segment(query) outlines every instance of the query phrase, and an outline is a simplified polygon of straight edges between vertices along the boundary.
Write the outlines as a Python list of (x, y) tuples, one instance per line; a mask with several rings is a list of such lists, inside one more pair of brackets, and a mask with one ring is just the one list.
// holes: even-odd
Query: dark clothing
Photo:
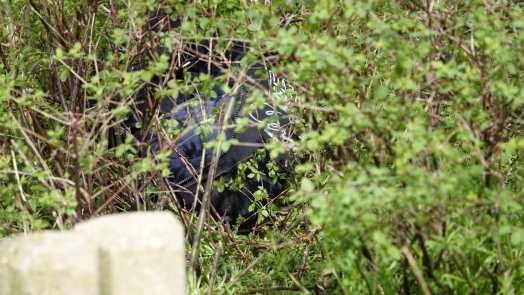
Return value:
[[(272, 106), (267, 99), (264, 108), (247, 114), (242, 112), (243, 107), (250, 92), (249, 82), (245, 82), (233, 96), (228, 96), (218, 87), (214, 87), (215, 97), (198, 97), (197, 91), (174, 98), (167, 97), (162, 100), (160, 107), (160, 114), (169, 120), (176, 120), (182, 134), (175, 139), (166, 140), (156, 134), (152, 135), (150, 139), (151, 150), (156, 153), (161, 149), (170, 148), (171, 152), (169, 168), (171, 173), (169, 179), (179, 202), (186, 209), (192, 209), (202, 160), (204, 164), (201, 185), (205, 185), (214, 152), (212, 148), (203, 149), (206, 144), (216, 139), (221, 129), (217, 121), (210, 123), (210, 133), (205, 136), (197, 133), (198, 127), (204, 122), (204, 118), (214, 117), (218, 118), (220, 113), (224, 114), (229, 104), (233, 103), (229, 124), (244, 116), (254, 122), (269, 121), (266, 127), (249, 127), (241, 132), (235, 132), (234, 128), (229, 128), (224, 130), (226, 140), (235, 139), (240, 144), (231, 146), (229, 150), (220, 156), (214, 179), (223, 177), (227, 180), (236, 177), (238, 170), (238, 164), (252, 159), (255, 155), (271, 137), (290, 138), (287, 129), (289, 122), (282, 109)], [(256, 222), (255, 214), (247, 209), (254, 202), (252, 193), (262, 187), (267, 191), (269, 198), (273, 198), (282, 193), (285, 188), (285, 179), (279, 179), (275, 181), (268, 177), (265, 165), (269, 160), (267, 154), (259, 166), (263, 176), (258, 179), (245, 177), (244, 187), (237, 191), (226, 189), (220, 193), (215, 187), (211, 193), (211, 203), (216, 212), (226, 223), (234, 223), (240, 216), (249, 221), (243, 224), (249, 226)], [(271, 72), (258, 65), (247, 72), (249, 77), (270, 91), (273, 85)], [(213, 65), (209, 71), (208, 62), (196, 61), (187, 71), (193, 76), (197, 76), (201, 73), (208, 73), (213, 76), (218, 76), (222, 74), (221, 68)], [(232, 50), (229, 56), (233, 62), (240, 60), (245, 52), (244, 48), (238, 47)], [(275, 160), (282, 171), (286, 165), (286, 155)], [(261, 71), (265, 76), (258, 76)], [(195, 206), (199, 208), (199, 201)], [(201, 51), (204, 47), (196, 49)]]

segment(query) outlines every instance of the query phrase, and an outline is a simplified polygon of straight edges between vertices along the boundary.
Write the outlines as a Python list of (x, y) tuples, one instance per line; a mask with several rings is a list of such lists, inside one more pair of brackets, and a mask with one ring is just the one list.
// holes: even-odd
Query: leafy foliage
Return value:
[[(297, 292), (321, 294), (466, 293), (514, 294), (524, 288), (522, 259), (524, 243), (523, 207), (523, 93), (524, 7), (517, 1), (383, 1), (328, 0), (312, 1), (89, 1), (81, 4), (71, 1), (3, 1), (0, 19), (0, 145), (0, 236), (31, 230), (68, 227), (79, 220), (108, 212), (172, 208), (186, 225), (193, 270), (190, 282), (193, 293), (260, 294), (272, 292)], [(258, 222), (257, 233), (246, 236), (234, 234), (212, 220), (200, 230), (195, 216), (179, 210), (166, 184), (168, 152), (153, 159), (143, 140), (136, 145), (120, 124), (135, 107), (137, 90), (148, 94), (150, 101), (140, 126), (144, 131), (163, 130), (173, 139), (183, 130), (156, 116), (160, 97), (190, 92), (195, 86), (204, 97), (213, 94), (214, 84), (231, 91), (226, 82), (232, 76), (241, 83), (243, 71), (261, 60), (292, 84), (271, 98), (288, 108), (301, 135), (293, 144), (275, 141), (267, 146), (272, 157), (292, 149), (299, 160), (289, 192), (279, 200), (265, 203), (265, 191), (252, 192), (264, 213)], [(206, 75), (173, 79), (173, 71), (184, 66), (178, 62), (194, 56), (217, 63), (234, 42), (247, 42), (251, 52), (218, 80)], [(164, 31), (155, 30), (149, 19), (160, 8), (181, 25)], [(245, 177), (256, 178), (274, 171), (253, 161), (244, 164)], [(198, 57), (193, 44), (212, 39), (213, 54)], [(214, 181), (217, 189), (242, 186), (242, 177)], [(261, 89), (253, 89), (248, 108), (261, 104)], [(225, 150), (237, 143), (219, 138), (214, 147)], [(201, 243), (194, 244), (195, 234), (202, 229)], [(128, 71), (135, 64), (142, 65), (141, 70)], [(237, 128), (245, 128), (248, 122), (239, 121)], [(199, 132), (205, 134), (210, 126), (203, 125)], [(199, 251), (193, 253), (190, 245), (197, 245)], [(294, 97), (285, 103), (281, 97)]]

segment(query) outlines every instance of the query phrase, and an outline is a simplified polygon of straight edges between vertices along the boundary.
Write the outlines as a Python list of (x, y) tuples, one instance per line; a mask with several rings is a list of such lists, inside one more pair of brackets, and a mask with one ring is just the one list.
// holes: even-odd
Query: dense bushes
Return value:
[[(215, 293), (289, 291), (388, 294), (515, 293), (524, 287), (522, 256), (524, 233), (522, 213), (524, 128), (522, 120), (524, 94), (521, 85), (523, 79), (524, 11), (518, 1), (267, 1), (210, 1), (139, 2), (36, 3), (21, 1), (3, 2), (0, 54), (3, 73), (0, 83), (0, 183), (0, 236), (26, 230), (66, 227), (90, 215), (132, 209), (177, 208), (165, 185), (165, 161), (151, 159), (146, 148), (125, 135), (120, 124), (133, 106), (135, 90), (142, 89), (152, 97), (144, 116), (148, 130), (161, 130), (167, 124), (156, 117), (155, 98), (182, 93), (195, 84), (204, 93), (212, 93), (214, 82), (206, 74), (193, 79), (171, 79), (182, 61), (195, 57), (192, 41), (212, 38), (213, 53), (199, 58), (220, 63), (221, 54), (236, 41), (248, 42), (252, 53), (240, 62), (244, 69), (260, 60), (274, 66), (274, 71), (283, 74), (292, 85), (285, 96), (294, 98), (287, 105), (302, 136), (294, 144), (271, 143), (273, 156), (284, 149), (293, 149), (301, 160), (293, 188), (278, 206), (271, 202), (259, 223), (264, 232), (250, 237), (228, 235), (218, 226), (205, 227), (200, 250), (193, 255), (196, 271), (192, 283), (195, 293), (213, 289)], [(181, 25), (161, 32), (150, 29), (149, 17), (159, 5)], [(190, 243), (195, 226), (192, 216), (178, 212), (188, 228)], [(127, 72), (131, 64), (147, 65), (143, 71)], [(242, 70), (229, 68), (226, 74), (240, 78)], [(259, 91), (253, 91), (252, 104), (259, 102)], [(161, 54), (167, 47), (175, 60)]]
[(353, 292), (387, 293), (423, 291), (423, 293), (438, 292), (510, 293), (522, 288), (522, 269), (519, 262), (522, 254), (522, 124), (522, 60), (520, 52), (524, 41), (521, 29), (522, 8), (514, 4), (490, 4), (480, 1), (468, 1), (464, 3), (418, 2), (395, 4), (378, 1), (372, 4), (346, 3), (345, 10), (326, 7), (316, 9), (317, 21), (310, 25), (322, 28), (321, 32), (304, 35), (306, 45), (297, 45), (292, 52), (300, 61), (290, 65), (287, 71), (295, 82), (316, 81), (302, 93), (308, 102), (325, 110), (311, 115), (317, 131), (305, 134), (302, 141), (305, 150), (318, 150), (323, 156), (314, 162), (324, 163), (303, 180), (303, 189), (312, 201), (312, 221), (323, 225), (323, 241), (336, 269), (340, 270), (342, 287)]

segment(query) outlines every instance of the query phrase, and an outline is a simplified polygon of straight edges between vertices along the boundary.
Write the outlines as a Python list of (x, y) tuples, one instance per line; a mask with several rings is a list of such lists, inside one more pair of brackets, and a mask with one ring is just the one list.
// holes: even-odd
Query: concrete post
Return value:
[(76, 232), (96, 244), (99, 250), (100, 275), (102, 276), (101, 295), (147, 295), (151, 294), (162, 295), (185, 294), (185, 261), (183, 228), (170, 213), (135, 213), (116, 215), (98, 218), (76, 226)]
[(0, 275), (3, 285), (0, 289), (0, 294), (19, 295), (68, 295), (72, 294), (87, 295), (97, 294), (99, 283), (98, 279), (96, 249), (85, 240), (70, 233), (48, 232), (24, 236), (19, 236), (1, 243), (0, 248), (2, 253), (0, 258), (2, 266), (0, 266)]
[(171, 213), (135, 213), (105, 216), (78, 225), (71, 232), (46, 232), (0, 240), (0, 295), (160, 295), (185, 294), (185, 261), (183, 228)]

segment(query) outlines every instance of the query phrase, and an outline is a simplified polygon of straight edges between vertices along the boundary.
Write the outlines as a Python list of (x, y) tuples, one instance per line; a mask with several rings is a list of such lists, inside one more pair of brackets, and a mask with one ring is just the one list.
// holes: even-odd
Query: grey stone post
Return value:
[(98, 218), (79, 225), (74, 231), (96, 244), (99, 250), (99, 268), (102, 278), (101, 295), (164, 295), (185, 294), (185, 267), (184, 236), (182, 227), (170, 213), (134, 213), (116, 215)]
[(46, 232), (25, 236), (20, 236), (0, 242), (0, 281), (2, 285), (0, 289), (0, 294), (13, 295), (68, 295), (72, 294), (85, 295), (97, 294), (99, 286), (97, 271), (96, 249), (85, 240), (70, 233)]
[(185, 294), (186, 290), (184, 240), (183, 228), (171, 213), (164, 212), (154, 213), (135, 213), (112, 215), (94, 219), (76, 226), (74, 230), (69, 232), (44, 232), (0, 240), (0, 295), (160, 295)]

